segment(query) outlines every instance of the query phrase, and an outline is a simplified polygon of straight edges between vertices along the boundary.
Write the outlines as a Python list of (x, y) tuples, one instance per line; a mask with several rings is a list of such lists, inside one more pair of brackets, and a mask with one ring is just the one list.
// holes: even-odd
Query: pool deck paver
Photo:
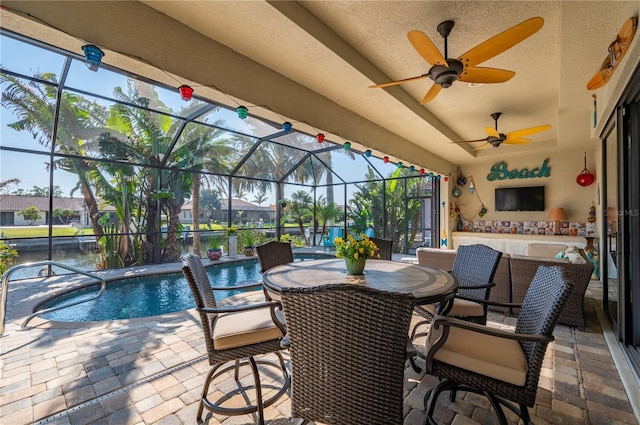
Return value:
[[(49, 290), (31, 282), (9, 285), (9, 318), (4, 336), (0, 340), (0, 424), (194, 424), (204, 376), (209, 368), (199, 319), (193, 310), (157, 317), (92, 324), (61, 326), (36, 318), (29, 330), (19, 330), (26, 306), (42, 296)], [(591, 424), (598, 425), (639, 424), (614, 362), (597, 315), (600, 286), (598, 282), (591, 282), (586, 298), (587, 328), (583, 331), (559, 325), (554, 333), (556, 340), (549, 345), (543, 366), (536, 405), (530, 412), (535, 425), (558, 424)], [(446, 396), (440, 397), (435, 416), (440, 425), (482, 425), (498, 423), (486, 399), (475, 394), (461, 392), (455, 403), (450, 403)], [(423, 396), (438, 381), (434, 377), (416, 373), (408, 367), (404, 425), (422, 424), (424, 419)], [(299, 423), (289, 419), (290, 399), (286, 396), (264, 411), (270, 425)], [(231, 417), (213, 415), (205, 422), (212, 425), (252, 424), (256, 418), (250, 415)], [(212, 390), (221, 394), (236, 387), (232, 374), (227, 373), (216, 381)], [(516, 319), (490, 312), (488, 325), (512, 329)], [(515, 424), (515, 415), (507, 411), (508, 420)], [(241, 381), (247, 380), (249, 371), (241, 372)], [(51, 285), (58, 288), (63, 286), (60, 278)], [(176, 269), (175, 263), (166, 267)]]

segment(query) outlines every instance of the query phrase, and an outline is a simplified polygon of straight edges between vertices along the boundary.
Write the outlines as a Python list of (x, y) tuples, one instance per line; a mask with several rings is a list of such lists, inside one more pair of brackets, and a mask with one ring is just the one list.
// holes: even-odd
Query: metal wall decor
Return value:
[(530, 170), (527, 168), (509, 170), (506, 163), (502, 161), (495, 164), (491, 167), (490, 172), (487, 176), (487, 180), (492, 181), (498, 180), (513, 179), (539, 178), (550, 177), (551, 168), (548, 165), (549, 159), (545, 159), (540, 167), (535, 167)]

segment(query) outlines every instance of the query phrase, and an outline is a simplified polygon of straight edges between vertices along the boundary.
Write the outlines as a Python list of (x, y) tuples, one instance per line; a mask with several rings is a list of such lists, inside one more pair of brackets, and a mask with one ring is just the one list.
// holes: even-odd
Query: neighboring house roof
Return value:
[[(232, 209), (238, 211), (238, 210), (255, 211), (272, 211), (275, 209), (268, 206), (259, 206), (243, 200), (234, 198), (232, 201)], [(192, 210), (192, 201), (188, 201), (183, 204), (182, 210)], [(220, 199), (222, 205), (221, 210), (224, 210), (228, 208), (228, 199)]]
[[(41, 211), (48, 211), (49, 207), (49, 197), (6, 195), (0, 195), (0, 211), (20, 211), (32, 206), (34, 206)], [(53, 208), (62, 208), (80, 212), (84, 210), (84, 198), (59, 197), (53, 197)], [(99, 210), (104, 212), (111, 211), (115, 211), (115, 207), (111, 205), (106, 205), (98, 198)]]
[[(6, 195), (0, 195), (0, 211), (20, 211), (32, 206), (34, 206), (41, 211), (47, 211), (49, 208), (49, 197), (26, 196)], [(77, 211), (82, 211), (84, 207), (84, 199), (80, 198), (58, 197), (53, 197), (53, 208), (62, 208)]]

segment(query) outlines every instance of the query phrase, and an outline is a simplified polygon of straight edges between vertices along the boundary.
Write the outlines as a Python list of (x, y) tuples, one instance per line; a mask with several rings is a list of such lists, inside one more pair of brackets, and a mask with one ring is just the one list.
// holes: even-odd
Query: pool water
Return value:
[[(195, 304), (190, 288), (182, 273), (168, 274), (119, 280), (108, 282), (106, 291), (99, 298), (70, 307), (44, 314), (40, 317), (53, 321), (70, 322), (102, 321), (145, 317), (171, 313), (194, 308)], [(231, 287), (234, 283), (250, 280), (260, 281), (259, 264), (253, 261), (235, 263), (216, 266), (206, 268), (212, 286)], [(68, 293), (51, 299), (38, 306), (38, 310), (60, 305), (79, 298), (88, 298), (99, 291), (99, 286), (95, 285)], [(228, 291), (215, 291), (216, 299), (222, 299), (246, 290), (230, 290)]]
[[(145, 317), (173, 313), (196, 307), (190, 288), (182, 273), (172, 273), (159, 275), (124, 279), (108, 282), (106, 290), (99, 298), (66, 308), (44, 314), (40, 317), (53, 321), (71, 322), (105, 321)], [(242, 261), (233, 263), (215, 265), (206, 268), (212, 286), (232, 288), (236, 283), (240, 284), (247, 281), (261, 281), (260, 267), (258, 261)], [(99, 292), (99, 285), (92, 286), (77, 290), (52, 298), (39, 305), (37, 311), (78, 300), (80, 298), (89, 298)], [(216, 300), (220, 300), (230, 296), (247, 291), (229, 289), (229, 291), (215, 291)], [(302, 257), (296, 257), (294, 261), (322, 258), (326, 256), (306, 255)]]

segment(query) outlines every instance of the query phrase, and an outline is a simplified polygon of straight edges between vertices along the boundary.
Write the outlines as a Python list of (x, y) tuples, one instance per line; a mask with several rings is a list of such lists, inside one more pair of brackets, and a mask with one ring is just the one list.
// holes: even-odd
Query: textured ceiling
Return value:
[[(200, 84), (212, 84), (206, 78), (214, 78), (214, 84), (250, 106), (250, 111), (259, 114), (259, 105), (288, 118), (305, 131), (322, 130), (335, 140), (347, 139), (403, 161), (442, 170), (450, 164), (463, 165), (487, 157), (575, 151), (594, 150), (592, 93), (584, 86), (599, 67), (614, 36), (627, 17), (638, 15), (640, 2), (590, 1), (306, 1), (302, 2), (228, 1), (95, 2), (93, 7), (104, 15), (104, 23), (82, 24), (78, 20), (92, 2), (52, 2), (4, 1), (3, 4), (34, 16), (70, 34), (98, 44), (102, 48), (134, 56)], [(448, 40), (448, 57), (456, 57), (504, 30), (537, 15), (546, 21), (541, 30), (514, 47), (481, 65), (515, 71), (515, 77), (502, 84), (471, 85), (458, 81), (424, 106), (418, 103), (432, 84), (428, 78), (385, 89), (369, 89), (368, 85), (425, 74), (430, 67), (408, 42), (407, 31), (417, 29), (426, 33), (443, 53), (443, 40), (435, 29), (444, 20), (456, 21)], [(473, 150), (479, 144), (456, 144), (452, 142), (485, 138), (484, 128), (494, 126), (490, 113), (502, 111), (498, 130), (506, 132), (550, 123), (551, 130), (531, 136), (533, 144)], [(216, 42), (223, 47), (199, 60), (208, 73), (194, 66), (196, 59), (173, 60), (159, 52), (155, 55), (139, 50), (145, 45), (161, 45), (171, 50), (181, 41), (194, 51), (198, 35)], [(616, 78), (625, 79), (638, 61), (640, 44), (637, 36), (630, 52)], [(145, 74), (143, 65), (117, 64)], [(109, 21), (119, 10), (123, 13), (120, 21)], [(282, 93), (282, 102), (265, 100)], [(114, 32), (110, 37), (105, 36), (111, 25)], [(141, 28), (131, 28), (134, 20)]]

